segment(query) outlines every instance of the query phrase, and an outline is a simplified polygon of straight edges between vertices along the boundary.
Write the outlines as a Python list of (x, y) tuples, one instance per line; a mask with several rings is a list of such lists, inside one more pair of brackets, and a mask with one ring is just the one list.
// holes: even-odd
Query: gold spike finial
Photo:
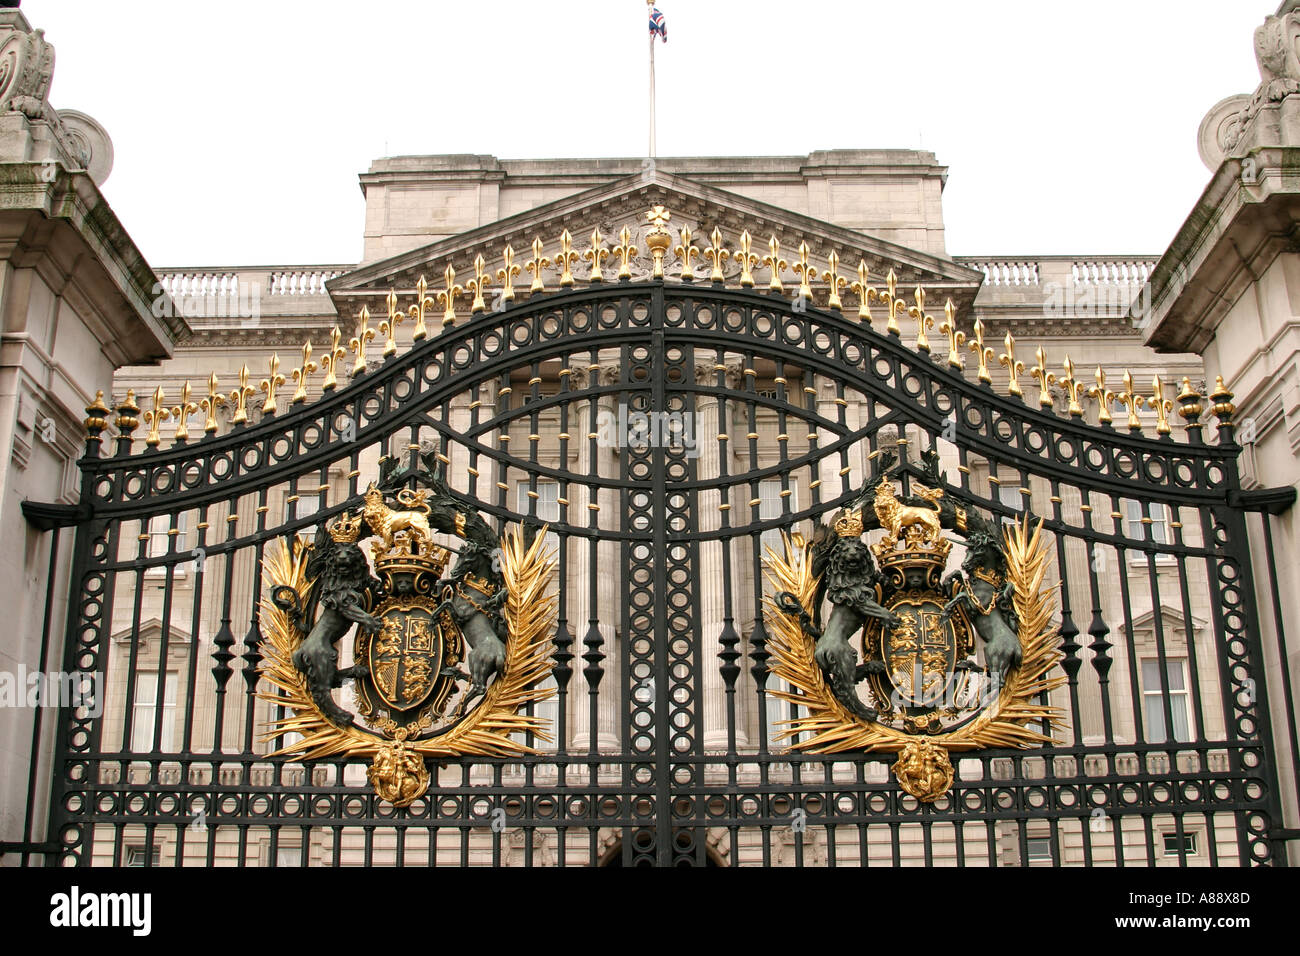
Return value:
[(186, 380), (182, 386), (180, 403), (171, 409), (172, 417), (176, 423), (174, 438), (177, 443), (184, 443), (188, 441), (188, 419), (199, 410), (199, 405), (191, 400), (192, 390), (190, 382)]
[(1054, 404), (1050, 391), (1052, 385), (1056, 384), (1056, 376), (1047, 370), (1047, 360), (1045, 351), (1041, 345), (1034, 351), (1037, 363), (1028, 374), (1038, 382), (1039, 394), (1038, 400), (1041, 408), (1052, 408)]
[(839, 257), (836, 251), (832, 250), (828, 256), (829, 269), (823, 272), (822, 277), (829, 285), (828, 308), (842, 312), (842, 302), (840, 293), (848, 285), (848, 280), (838, 274)]
[(1116, 394), (1107, 388), (1106, 375), (1103, 369), (1098, 364), (1094, 376), (1096, 384), (1088, 390), (1089, 396), (1098, 402), (1099, 411), (1098, 416), (1099, 424), (1107, 425), (1111, 424), (1112, 420), (1110, 409), (1116, 398)]
[(260, 390), (267, 396), (262, 408), (263, 414), (270, 415), (277, 414), (278, 408), (276, 389), (286, 383), (286, 377), (279, 371), (281, 363), (277, 353), (273, 353), (269, 363), (269, 374), (267, 379), (263, 379), (260, 384)]
[(484, 292), (491, 283), (491, 278), (486, 268), (485, 260), (481, 253), (474, 258), (475, 277), (466, 282), (466, 289), (471, 292), (473, 296), (471, 308), (471, 315), (487, 310), (484, 298)]
[(1059, 379), (1059, 383), (1067, 396), (1068, 404), (1068, 412), (1072, 417), (1082, 418), (1084, 411), (1079, 399), (1088, 392), (1086, 384), (1077, 378), (1074, 363), (1068, 355), (1063, 363), (1065, 375)]
[(799, 260), (795, 265), (793, 271), (800, 277), (798, 292), (799, 297), (810, 302), (812, 298), (811, 282), (817, 278), (817, 270), (810, 265), (810, 249), (806, 241), (801, 241), (798, 248)]
[(613, 247), (613, 252), (619, 259), (618, 279), (624, 280), (631, 278), (630, 263), (631, 258), (637, 255), (638, 251), (637, 247), (631, 244), (632, 235), (628, 227), (624, 226), (620, 232), (620, 243)]
[(560, 251), (555, 260), (555, 264), (561, 268), (559, 283), (562, 289), (573, 286), (575, 280), (571, 270), (571, 265), (580, 258), (578, 253), (572, 250), (572, 237), (568, 230), (564, 229), (560, 237)]
[(753, 287), (755, 283), (752, 270), (759, 262), (759, 257), (751, 252), (752, 238), (746, 229), (740, 236), (739, 245), (735, 258), (741, 265), (740, 283), (742, 287)]
[(908, 309), (908, 314), (917, 321), (918, 325), (915, 345), (915, 349), (929, 354), (930, 348), (926, 329), (934, 327), (934, 320), (932, 316), (925, 312), (924, 307), (926, 296), (923, 287), (917, 286), (914, 292), (915, 304)]
[(950, 367), (961, 371), (964, 367), (964, 361), (960, 353), (961, 346), (965, 343), (966, 338), (964, 332), (958, 330), (955, 315), (955, 305), (949, 298), (944, 305), (945, 319), (939, 329), (940, 333), (948, 336), (949, 342), (949, 352), (948, 363)]
[(768, 290), (772, 292), (784, 292), (784, 287), (779, 274), (788, 268), (788, 262), (780, 257), (780, 242), (773, 234), (768, 241), (769, 254), (763, 258), (763, 264), (770, 269), (770, 278)]
[(541, 238), (536, 238), (532, 244), (533, 258), (526, 262), (524, 268), (533, 274), (530, 292), (536, 293), (544, 291), (544, 284), (541, 271), (551, 265), (551, 260), (543, 255), (544, 245)]
[(1023, 398), (1022, 390), (1017, 377), (1025, 372), (1025, 364), (1015, 358), (1015, 339), (1009, 330), (1005, 335), (1004, 341), (1006, 352), (999, 354), (998, 361), (1001, 366), (1008, 369), (1009, 374), (1008, 389), (1009, 394), (1018, 397)]
[(291, 378), (296, 384), (296, 388), (291, 400), (291, 404), (298, 404), (304, 402), (307, 397), (306, 382), (309, 375), (317, 370), (317, 363), (311, 360), (312, 348), (310, 341), (306, 341), (302, 348), (302, 358), (301, 365), (291, 373)]
[(347, 355), (347, 350), (341, 346), (342, 333), (337, 325), (331, 331), (331, 343), (329, 349), (321, 361), (321, 369), (326, 373), (322, 385), (322, 391), (327, 392), (337, 387), (337, 380), (338, 362)]
[(407, 311), (408, 317), (416, 319), (412, 337), (417, 342), (423, 340), (427, 335), (426, 313), (436, 306), (435, 300), (427, 295), (428, 286), (425, 278), (422, 274), (418, 280), (416, 288), (417, 292), (416, 304), (409, 307)]
[(502, 290), (500, 297), (502, 302), (513, 302), (515, 295), (513, 281), (521, 272), (521, 267), (514, 262), (515, 253), (511, 245), (507, 244), (503, 251), (503, 268), (498, 269), (496, 275), (498, 281), (502, 283)]
[(349, 349), (357, 354), (352, 371), (353, 376), (364, 374), (367, 366), (366, 351), (367, 344), (375, 338), (375, 330), (369, 327), (369, 314), (368, 307), (363, 306), (359, 314), (358, 334), (349, 340)]
[(162, 422), (170, 417), (170, 410), (165, 404), (165, 397), (163, 388), (159, 385), (154, 391), (152, 399), (153, 403), (152, 409), (144, 412), (143, 416), (148, 429), (145, 443), (147, 447), (156, 448), (160, 443), (160, 426)]
[(226, 398), (219, 390), (219, 382), (217, 374), (213, 372), (209, 375), (208, 384), (209, 390), (207, 398), (201, 400), (199, 404), (205, 415), (205, 423), (204, 428), (205, 434), (211, 434), (216, 432), (218, 428), (216, 417), (216, 409), (226, 404)]
[(609, 257), (609, 251), (603, 247), (603, 237), (598, 227), (593, 229), (590, 238), (590, 247), (581, 257), (591, 265), (588, 281), (595, 283), (603, 281), (602, 262)]
[(978, 316), (973, 325), (975, 340), (968, 345), (970, 350), (976, 354), (978, 362), (978, 379), (981, 384), (990, 385), (992, 381), (988, 365), (996, 356), (995, 350), (984, 345), (984, 325)]
[(858, 280), (852, 283), (850, 287), (857, 295), (859, 299), (858, 318), (870, 325), (872, 321), (872, 317), (869, 306), (870, 300), (877, 300), (881, 298), (876, 289), (870, 285), (868, 269), (864, 259), (860, 259), (857, 270)]
[(732, 255), (723, 245), (721, 231), (716, 225), (710, 236), (711, 244), (704, 250), (704, 256), (710, 260), (711, 267), (710, 274), (710, 280), (715, 283), (724, 282), (725, 278), (721, 265)]
[(387, 358), (395, 354), (397, 350), (395, 336), (397, 327), (405, 317), (405, 313), (398, 309), (398, 298), (395, 291), (390, 290), (386, 298), (387, 310), (388, 314), (386, 319), (380, 323), (379, 332), (385, 336), (385, 344), (383, 352), (383, 357)]
[(1142, 429), (1142, 423), (1136, 412), (1146, 403), (1144, 397), (1137, 393), (1131, 372), (1126, 370), (1123, 376), (1124, 391), (1116, 395), (1116, 399), (1122, 407), (1126, 409), (1128, 414), (1127, 425), (1132, 430), (1138, 431)]
[(249, 419), (247, 409), (247, 399), (257, 391), (249, 383), (250, 372), (247, 365), (244, 363), (238, 376), (238, 386), (230, 393), (229, 400), (234, 406), (234, 413), (232, 419), (232, 424), (238, 425), (247, 423)]
[(681, 261), (681, 269), (680, 276), (683, 281), (693, 281), (695, 276), (691, 262), (692, 258), (698, 258), (700, 254), (698, 247), (692, 244), (693, 233), (689, 227), (683, 226), (679, 231), (681, 242), (673, 249), (674, 253)]
[(1157, 417), (1157, 433), (1163, 436), (1170, 435), (1172, 431), (1169, 420), (1169, 416), (1174, 410), (1174, 401), (1164, 398), (1164, 387), (1160, 375), (1155, 375), (1153, 379), (1153, 394), (1147, 401), (1148, 405), (1155, 410)]
[(436, 292), (435, 297), (443, 305), (443, 323), (444, 329), (454, 324), (456, 319), (455, 304), (455, 299), (465, 291), (463, 287), (455, 283), (456, 271), (449, 263), (444, 270), (445, 285), (443, 289)]

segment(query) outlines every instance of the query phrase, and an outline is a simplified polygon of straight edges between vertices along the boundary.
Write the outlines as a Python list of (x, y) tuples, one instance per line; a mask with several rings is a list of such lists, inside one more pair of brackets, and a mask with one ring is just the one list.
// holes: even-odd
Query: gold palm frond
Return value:
[[(1029, 746), (1052, 741), (1051, 732), (1064, 722), (1060, 708), (1035, 702), (1066, 682), (1065, 675), (1050, 673), (1062, 656), (1056, 629), (1052, 624), (1054, 586), (1044, 585), (1049, 553), (1041, 537), (1042, 520), (1031, 530), (1027, 516), (1004, 532), (1004, 547), (1019, 625), (1022, 663), (1008, 672), (997, 701), (968, 723), (951, 732), (925, 738), (950, 751)], [(858, 751), (898, 752), (918, 738), (890, 726), (861, 721), (835, 698), (815, 660), (813, 642), (804, 635), (797, 618), (784, 614), (769, 595), (765, 600), (772, 674), (788, 682), (792, 690), (768, 690), (771, 696), (800, 705), (806, 712), (801, 716), (781, 722), (783, 739), (794, 738), (790, 750), (815, 753)], [(800, 535), (785, 536), (785, 559), (770, 550), (767, 555), (769, 594), (787, 590), (794, 594), (808, 613), (813, 613), (818, 581), (812, 574), (810, 549)]]
[[(545, 719), (519, 711), (529, 703), (548, 699), (555, 690), (537, 686), (551, 671), (551, 639), (556, 597), (546, 593), (554, 561), (545, 550), (545, 527), (537, 534), (531, 546), (525, 546), (521, 528), (515, 526), (501, 539), (503, 579), (507, 594), (505, 614), (509, 632), (504, 668), (477, 706), (447, 732), (431, 739), (406, 741), (407, 748), (430, 758), (464, 755), (511, 756), (537, 752), (514, 737), (529, 733), (549, 742)], [(354, 725), (341, 726), (332, 722), (317, 707), (302, 675), (292, 663), (292, 655), (305, 637), (286, 613), (267, 598), (262, 606), (268, 632), (261, 672), (278, 693), (259, 693), (260, 698), (288, 708), (292, 714), (275, 722), (262, 739), (271, 741), (291, 732), (302, 735), (302, 739), (269, 755), (316, 761), (336, 756), (373, 757), (393, 741)], [(284, 543), (266, 560), (266, 574), (272, 588), (282, 585), (292, 587), (299, 595), (300, 606), (305, 606), (312, 587), (305, 574), (309, 550), (300, 538), (290, 545)]]

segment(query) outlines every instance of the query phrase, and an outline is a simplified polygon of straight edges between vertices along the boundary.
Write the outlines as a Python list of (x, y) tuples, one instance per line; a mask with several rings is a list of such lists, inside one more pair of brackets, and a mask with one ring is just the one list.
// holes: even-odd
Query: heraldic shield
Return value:
[[(554, 690), (537, 686), (550, 674), (555, 597), (547, 593), (553, 561), (544, 551), (545, 528), (513, 528), (499, 538), (484, 519), (445, 485), (434, 452), (402, 469), (390, 457), (380, 460), (380, 480), (364, 491), (362, 507), (342, 511), (309, 542), (298, 537), (267, 557), (269, 599), (265, 605), (269, 631), (263, 673), (276, 690), (262, 696), (291, 712), (268, 729), (266, 740), (296, 733), (301, 738), (273, 754), (311, 761), (341, 756), (371, 758), (368, 779), (381, 797), (400, 807), (420, 799), (432, 783), (427, 760), (469, 754), (500, 756), (535, 752), (526, 739), (548, 740), (546, 723), (526, 705), (547, 698)], [(339, 644), (356, 625), (351, 666), (339, 667)], [(451, 552), (434, 538), (439, 533), (462, 539), (455, 565), (446, 571)], [(333, 696), (348, 681), (354, 686), (355, 714), (346, 710)]]
[[(881, 453), (866, 485), (832, 525), (818, 527), (811, 541), (787, 535), (785, 556), (769, 552), (768, 565), (773, 592), (767, 601), (773, 674), (789, 683), (791, 690), (772, 689), (772, 695), (807, 708), (805, 714), (785, 722), (794, 749), (818, 754), (871, 749), (899, 754), (893, 769), (902, 789), (925, 803), (941, 799), (955, 778), (948, 753), (994, 747), (1031, 746), (1052, 740), (1047, 732), (1064, 721), (1060, 710), (1043, 701), (1066, 679), (1059, 671), (1059, 638), (1052, 624), (1053, 588), (1044, 582), (1049, 555), (1040, 530), (1027, 516), (1008, 526), (986, 518), (947, 485), (934, 453), (926, 453), (920, 466), (905, 461), (890, 473), (895, 456)], [(947, 571), (955, 541), (943, 532), (952, 531), (966, 551), (959, 568)], [(863, 537), (878, 528), (883, 534), (870, 544)], [(860, 634), (861, 661), (853, 645)]]

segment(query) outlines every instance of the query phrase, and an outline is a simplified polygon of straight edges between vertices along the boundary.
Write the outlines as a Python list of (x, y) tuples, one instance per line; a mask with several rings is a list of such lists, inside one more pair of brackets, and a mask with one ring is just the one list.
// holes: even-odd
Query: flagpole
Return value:
[[(649, 155), (652, 159), (656, 157), (656, 115), (655, 94), (656, 90), (654, 50), (656, 35), (652, 31), (649, 36)], [(654, 0), (647, 0), (648, 15), (653, 9)]]

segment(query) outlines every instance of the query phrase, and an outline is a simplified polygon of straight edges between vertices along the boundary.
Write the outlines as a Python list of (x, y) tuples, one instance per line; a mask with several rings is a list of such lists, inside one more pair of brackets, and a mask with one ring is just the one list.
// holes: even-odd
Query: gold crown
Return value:
[(338, 519), (331, 525), (327, 526), (328, 531), (333, 540), (340, 543), (354, 543), (359, 539), (362, 517), (360, 513), (354, 515), (346, 511), (339, 515)]
[(440, 577), (448, 562), (450, 553), (430, 538), (406, 531), (399, 531), (394, 536), (392, 548), (385, 549), (382, 542), (376, 541), (372, 548), (375, 570), (380, 573), (399, 571), (423, 571), (431, 573), (435, 578)]
[(854, 509), (845, 512), (837, 519), (834, 526), (836, 534), (843, 538), (857, 538), (862, 535), (864, 528), (861, 509)]
[(905, 535), (901, 540), (888, 536), (870, 547), (882, 572), (895, 568), (904, 568), (916, 566), (926, 567), (937, 566), (941, 568), (945, 567), (953, 544), (941, 535), (930, 537), (917, 535), (912, 536)]

